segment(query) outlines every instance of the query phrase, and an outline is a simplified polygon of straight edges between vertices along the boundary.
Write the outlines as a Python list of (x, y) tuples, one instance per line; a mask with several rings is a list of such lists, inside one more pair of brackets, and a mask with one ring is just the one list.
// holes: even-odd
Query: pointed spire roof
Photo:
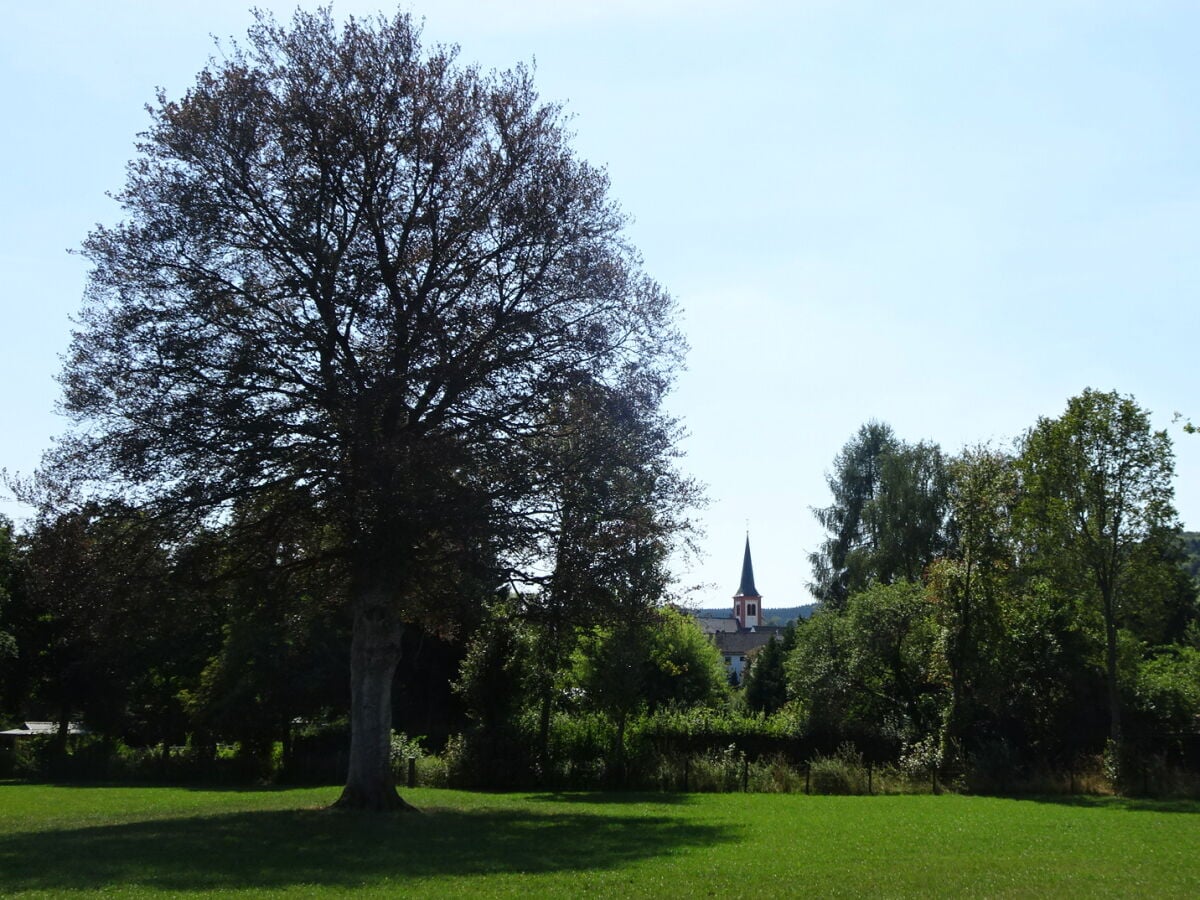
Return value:
[(736, 596), (743, 597), (762, 597), (755, 588), (748, 533), (747, 533), (740, 584)]

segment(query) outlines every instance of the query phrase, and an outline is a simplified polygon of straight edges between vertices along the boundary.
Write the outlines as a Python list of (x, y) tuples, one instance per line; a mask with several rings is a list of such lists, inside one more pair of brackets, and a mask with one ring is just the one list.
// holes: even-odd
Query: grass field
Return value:
[(391, 817), (330, 812), (321, 808), (336, 798), (337, 789), (255, 790), (193, 790), (181, 788), (79, 787), (0, 784), (0, 894), (56, 896), (73, 893), (139, 896), (209, 892), (247, 895), (486, 896), (928, 896), (1200, 896), (1200, 803), (1077, 798), (1038, 801), (955, 796), (813, 797), (798, 795), (603, 795), (476, 794), (425, 789), (404, 793), (424, 813)]

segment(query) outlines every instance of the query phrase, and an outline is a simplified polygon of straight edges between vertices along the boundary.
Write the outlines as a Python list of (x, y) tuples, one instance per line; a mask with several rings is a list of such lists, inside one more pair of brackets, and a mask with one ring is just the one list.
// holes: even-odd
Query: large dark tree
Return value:
[(302, 500), (327, 520), (352, 607), (352, 749), (342, 805), (385, 809), (400, 805), (389, 770), (390, 692), (406, 623), (445, 623), (461, 577), (478, 586), (505, 582), (514, 566), (535, 563), (552, 442), (539, 440), (558, 395), (584, 378), (604, 385), (622, 376), (666, 384), (682, 351), (668, 296), (642, 273), (603, 173), (574, 157), (558, 108), (540, 103), (524, 68), (493, 75), (457, 64), (453, 48), (424, 49), (408, 15), (336, 26), (328, 11), (297, 13), (288, 27), (260, 17), (245, 46), (227, 49), (180, 101), (159, 97), (121, 193), (124, 223), (92, 231), (83, 251), (93, 265), (87, 301), (64, 371), (65, 405), (77, 424), (50, 460), (53, 469), (163, 514), (219, 517), (238, 499), (266, 491)]

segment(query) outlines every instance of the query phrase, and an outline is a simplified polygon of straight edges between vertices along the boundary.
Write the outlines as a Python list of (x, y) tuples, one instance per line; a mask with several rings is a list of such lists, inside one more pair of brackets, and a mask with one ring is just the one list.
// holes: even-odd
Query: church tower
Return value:
[(734, 617), (738, 624), (739, 629), (748, 629), (760, 626), (763, 620), (762, 616), (761, 595), (757, 592), (754, 581), (749, 539), (747, 535), (740, 583), (737, 594), (733, 597), (734, 605)]

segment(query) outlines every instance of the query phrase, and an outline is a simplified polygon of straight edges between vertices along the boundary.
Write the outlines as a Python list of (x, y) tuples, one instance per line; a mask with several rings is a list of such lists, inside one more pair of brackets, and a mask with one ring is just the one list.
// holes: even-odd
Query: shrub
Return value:
[(690, 768), (690, 790), (697, 792), (733, 792), (741, 790), (746, 763), (746, 755), (733, 743), (721, 750), (694, 756)]
[(768, 758), (756, 761), (750, 764), (749, 775), (749, 790), (764, 793), (798, 793), (804, 791), (805, 781), (803, 774), (782, 754), (776, 754)]
[(923, 778), (929, 779), (941, 766), (943, 761), (941, 745), (936, 736), (928, 735), (920, 740), (910, 743), (906, 743), (903, 747), (899, 761), (900, 769), (911, 778), (915, 780)]
[(450, 786), (449, 769), (445, 756), (429, 755), (416, 759), (416, 777), (417, 785), (422, 787), (445, 788)]
[(809, 784), (811, 793), (820, 794), (865, 794), (868, 790), (868, 774), (861, 755), (851, 743), (843, 743), (832, 756), (815, 755), (809, 764)]
[(462, 787), (467, 786), (469, 781), (468, 754), (465, 739), (460, 733), (449, 737), (440, 757), (445, 774), (447, 787)]

